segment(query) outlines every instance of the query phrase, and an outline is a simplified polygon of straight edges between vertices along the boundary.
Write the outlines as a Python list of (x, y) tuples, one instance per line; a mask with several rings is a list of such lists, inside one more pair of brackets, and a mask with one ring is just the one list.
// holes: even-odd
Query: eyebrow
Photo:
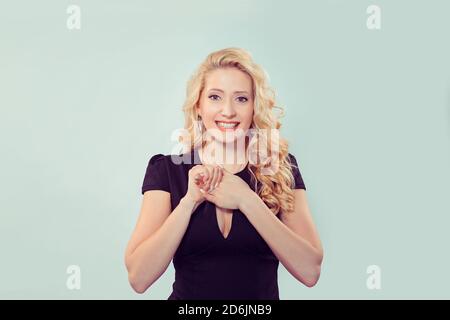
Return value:
[[(216, 88), (212, 88), (207, 91), (218, 91), (222, 93), (224, 93), (224, 91), (220, 89)], [(241, 93), (250, 94), (246, 91), (236, 91), (233, 93), (237, 94), (235, 93), (243, 94)]]

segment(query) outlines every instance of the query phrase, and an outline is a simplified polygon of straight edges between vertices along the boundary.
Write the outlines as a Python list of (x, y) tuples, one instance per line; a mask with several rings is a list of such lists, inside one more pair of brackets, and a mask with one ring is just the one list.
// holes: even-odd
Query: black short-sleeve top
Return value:
[[(215, 205), (208, 201), (203, 201), (192, 215), (186, 231), (174, 256), (175, 279), (169, 300), (222, 299), (263, 299), (278, 300), (279, 296), (277, 280), (278, 260), (269, 247), (243, 213), (238, 210), (234, 210), (230, 232), (226, 238), (222, 235), (217, 222)], [(198, 154), (198, 150), (194, 148), (191, 152), (181, 155), (170, 155), (156, 154), (149, 160), (142, 187), (142, 194), (149, 190), (162, 190), (170, 193), (171, 207), (173, 211), (187, 192), (189, 170), (196, 165), (201, 164)], [(306, 189), (302, 176), (295, 157), (289, 153), (289, 157), (295, 182), (293, 189)], [(235, 174), (248, 184), (251, 189), (255, 191), (255, 181), (247, 167)]]

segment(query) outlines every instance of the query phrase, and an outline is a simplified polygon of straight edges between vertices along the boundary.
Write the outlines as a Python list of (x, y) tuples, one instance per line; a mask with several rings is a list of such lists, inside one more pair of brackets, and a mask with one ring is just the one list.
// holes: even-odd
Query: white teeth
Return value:
[(217, 122), (218, 126), (225, 128), (233, 128), (237, 126), (239, 124), (237, 123), (231, 123)]

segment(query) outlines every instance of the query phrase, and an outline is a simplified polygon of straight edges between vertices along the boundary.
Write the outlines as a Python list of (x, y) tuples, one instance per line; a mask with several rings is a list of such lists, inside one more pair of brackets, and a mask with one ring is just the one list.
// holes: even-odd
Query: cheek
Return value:
[(215, 121), (218, 116), (218, 114), (213, 107), (208, 109), (203, 111), (206, 111), (202, 114), (204, 115), (202, 119), (203, 119), (203, 122), (206, 128), (212, 128), (216, 126), (216, 125)]
[(214, 121), (214, 118), (217, 112), (216, 110), (217, 108), (212, 104), (208, 103), (207, 99), (206, 101), (202, 101), (201, 105), (201, 109), (203, 117), (202, 118), (206, 121)]
[(253, 118), (253, 110), (254, 112), (253, 106), (250, 106), (244, 110), (240, 116), (241, 119), (247, 123), (250, 123), (251, 125)]
[(214, 122), (217, 115), (217, 109), (212, 106), (206, 106), (206, 108), (204, 110), (204, 119), (209, 122)]

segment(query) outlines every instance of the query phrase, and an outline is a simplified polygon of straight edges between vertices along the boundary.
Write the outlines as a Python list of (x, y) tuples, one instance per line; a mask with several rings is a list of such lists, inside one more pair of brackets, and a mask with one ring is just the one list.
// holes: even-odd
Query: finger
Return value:
[(202, 172), (200, 172), (196, 177), (198, 181), (201, 181), (203, 183), (205, 179), (205, 174)]
[(223, 175), (232, 174), (231, 172), (224, 168), (222, 169), (223, 171)]
[(213, 179), (212, 177), (209, 191), (210, 193), (216, 186), (218, 182), (220, 173), (218, 167), (214, 167), (213, 170)]
[(219, 185), (223, 178), (224, 174), (224, 169), (222, 168), (220, 168), (220, 175), (218, 185)]
[(203, 195), (206, 200), (214, 203), (215, 199), (215, 196), (206, 192), (204, 193), (203, 194)]
[(194, 178), (195, 185), (196, 183), (198, 186), (202, 186), (204, 183), (204, 174), (202, 173), (198, 173)]
[(203, 173), (198, 173), (194, 176), (194, 180), (198, 180), (202, 179), (203, 175)]
[(214, 189), (215, 189), (219, 186), (221, 181), (222, 181), (223, 173), (223, 171), (221, 167), (217, 167), (217, 174), (216, 181), (214, 183)]
[(205, 177), (204, 182), (203, 189), (206, 193), (208, 191), (210, 187), (210, 183), (212, 176), (213, 172), (212, 171), (208, 166), (204, 166)]
[(219, 166), (218, 169), (218, 176), (217, 181), (215, 185), (215, 189), (216, 188), (220, 185), (221, 180), (222, 182), (223, 175), (223, 171), (222, 167)]
[(208, 182), (210, 178), (210, 174), (208, 170), (204, 165), (203, 167), (203, 186), (205, 186)]
[(203, 195), (207, 192), (209, 187), (208, 186), (208, 182), (210, 179), (210, 174), (205, 167), (205, 170), (203, 174), (203, 179), (201, 180), (201, 184), (198, 185), (200, 191)]

